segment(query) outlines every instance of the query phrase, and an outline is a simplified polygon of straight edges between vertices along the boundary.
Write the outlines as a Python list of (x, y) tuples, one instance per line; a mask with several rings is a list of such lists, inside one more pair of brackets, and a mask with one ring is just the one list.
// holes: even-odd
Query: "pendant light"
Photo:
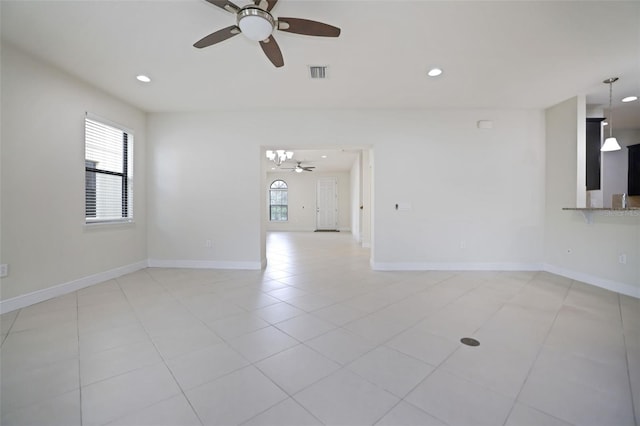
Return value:
[(613, 115), (612, 110), (612, 84), (618, 80), (617, 76), (602, 81), (606, 84), (609, 84), (609, 118), (608, 122), (609, 130), (609, 137), (605, 139), (605, 141), (600, 150), (603, 152), (617, 151), (622, 149), (618, 142), (616, 138), (612, 136), (613, 119), (612, 118)]

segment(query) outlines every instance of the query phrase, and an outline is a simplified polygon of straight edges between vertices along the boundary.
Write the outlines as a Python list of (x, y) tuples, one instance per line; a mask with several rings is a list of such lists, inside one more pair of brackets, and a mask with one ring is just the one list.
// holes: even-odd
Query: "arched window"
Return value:
[(288, 185), (282, 180), (275, 180), (270, 186), (269, 196), (270, 216), (270, 221), (288, 221)]

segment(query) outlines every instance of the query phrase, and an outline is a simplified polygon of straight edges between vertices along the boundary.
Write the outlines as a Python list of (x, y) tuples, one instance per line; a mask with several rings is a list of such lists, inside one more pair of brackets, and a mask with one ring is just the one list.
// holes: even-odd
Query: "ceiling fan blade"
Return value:
[(228, 0), (205, 0), (212, 4), (221, 8), (231, 13), (237, 13), (240, 9), (241, 8), (236, 5)]
[(268, 36), (270, 37), (260, 42), (262, 49), (268, 58), (273, 64), (276, 67), (283, 67), (284, 63), (283, 57), (280, 49), (273, 36)]
[(263, 2), (267, 2), (266, 11), (269, 11), (268, 12), (272, 10), (276, 4), (278, 0), (254, 0), (254, 3), (255, 5), (260, 7), (260, 4)]
[(340, 28), (323, 23), (306, 19), (282, 17), (278, 19), (278, 30), (282, 31), (311, 36), (334, 37), (338, 37), (341, 31)]
[(240, 33), (240, 28), (234, 25), (217, 31), (213, 33), (206, 36), (194, 44), (194, 47), (199, 48), (204, 48), (223, 41), (228, 39)]
[(267, 11), (271, 11), (273, 9), (276, 4), (278, 0), (267, 0), (268, 5), (267, 7)]

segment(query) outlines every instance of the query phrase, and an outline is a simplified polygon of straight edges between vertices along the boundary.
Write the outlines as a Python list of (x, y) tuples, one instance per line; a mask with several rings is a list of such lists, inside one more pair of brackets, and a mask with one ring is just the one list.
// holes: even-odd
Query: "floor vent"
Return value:
[(327, 77), (327, 66), (309, 66), (310, 76), (313, 79), (326, 79)]
[(480, 344), (480, 342), (478, 340), (471, 338), (466, 337), (461, 339), (461, 343), (462, 343), (469, 346), (479, 346)]

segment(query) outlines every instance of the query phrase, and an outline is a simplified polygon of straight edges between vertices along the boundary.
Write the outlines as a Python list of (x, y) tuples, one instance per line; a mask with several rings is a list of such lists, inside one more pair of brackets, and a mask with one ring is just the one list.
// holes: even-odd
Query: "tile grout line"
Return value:
[[(178, 304), (184, 307), (198, 320), (208, 329), (222, 340), (232, 350), (248, 362), (248, 365), (237, 368), (205, 383), (195, 386), (199, 387), (230, 375), (240, 370), (249, 366), (253, 366), (264, 375), (264, 373), (255, 364), (275, 355), (279, 354), (291, 348), (286, 348), (265, 358), (262, 358), (254, 362), (247, 358), (241, 353), (237, 351), (234, 347), (229, 344), (229, 341), (220, 336), (196, 315), (163, 285), (149, 274), (150, 278), (161, 288), (174, 299), (176, 300)], [(130, 301), (120, 284), (116, 279), (118, 285), (128, 303), (131, 307), (138, 321), (144, 330), (151, 343), (172, 376), (174, 380), (192, 409), (199, 421), (204, 424), (200, 418), (200, 417), (188, 398), (184, 390), (177, 380), (172, 371), (169, 367), (165, 358), (159, 350), (152, 337), (142, 321), (141, 320), (135, 308)], [(140, 370), (150, 366), (147, 365), (103, 379), (94, 383), (96, 383), (126, 374), (131, 372)], [(158, 401), (141, 409), (145, 409), (172, 398), (172, 396), (161, 401)], [(300, 344), (304, 343), (303, 342), (292, 336), (290, 336)], [(241, 307), (246, 313), (251, 312)], [(119, 418), (122, 418), (132, 413), (128, 413)], [(283, 389), (284, 393), (290, 396), (287, 392)], [(286, 334), (283, 330), (277, 329), (285, 334)], [(275, 383), (274, 384), (280, 388), (280, 386)], [(266, 377), (271, 381), (271, 378)], [(267, 409), (273, 408), (272, 406)]]
[[(176, 385), (187, 402), (201, 425), (204, 425), (204, 423), (188, 398), (184, 390), (176, 378), (173, 372), (168, 365), (166, 360), (158, 348), (148, 330), (145, 326), (134, 306), (131, 303), (128, 296), (122, 287), (118, 279), (115, 280), (132, 310), (138, 321), (144, 330), (151, 343), (154, 347), (165, 367), (171, 376)], [(145, 409), (153, 406), (157, 404), (168, 400), (174, 397), (173, 395), (163, 400), (157, 401), (141, 409)], [(167, 291), (153, 276), (145, 271), (152, 281)], [(125, 413), (121, 419), (132, 413)], [(144, 366), (137, 369), (138, 370), (149, 366)], [(109, 422), (111, 422), (118, 419), (114, 419)]]
[[(311, 338), (306, 340), (309, 341), (318, 338), (335, 331), (340, 330), (346, 333), (354, 335), (373, 346), (371, 349), (364, 352), (358, 358), (366, 355), (383, 346), (387, 347), (386, 344), (394, 338), (410, 329), (414, 327), (417, 323), (406, 328), (379, 343), (375, 343), (345, 327), (353, 322), (358, 321), (374, 314), (394, 304), (409, 298), (410, 296), (397, 301), (389, 305), (386, 305), (373, 312), (368, 313), (363, 316), (348, 322), (341, 325), (331, 324), (336, 325), (336, 327)], [(323, 354), (314, 348), (306, 344), (306, 341), (299, 341), (304, 345), (324, 357), (339, 364), (343, 368), (355, 361), (355, 359), (349, 361), (343, 365), (339, 362), (332, 359)], [(426, 364), (431, 366), (431, 364), (407, 354), (397, 351), (403, 354)], [(308, 312), (306, 313), (317, 318), (312, 312)], [(454, 302), (452, 301), (441, 307), (442, 308)], [(421, 318), (418, 322), (424, 320), (428, 315)], [(342, 302), (337, 302), (333, 305), (341, 303)], [(462, 297), (465, 293), (464, 293), (458, 297)], [(281, 330), (282, 332), (286, 333), (285, 331)], [(390, 348), (388, 348), (394, 350), (396, 349)]]
[[(299, 344), (311, 350), (321, 356), (337, 364), (339, 367), (337, 370), (329, 374), (314, 381), (296, 392), (295, 394), (298, 394), (339, 371), (343, 370), (354, 374), (367, 382), (373, 386), (381, 390), (398, 399), (398, 402), (394, 405), (378, 419), (375, 421), (377, 422), (387, 414), (391, 410), (399, 404), (405, 399), (399, 397), (392, 393), (381, 387), (377, 384), (372, 382), (368, 379), (348, 369), (348, 365), (354, 362), (355, 359), (343, 364), (332, 359), (321, 353), (314, 348), (306, 344), (305, 341), (302, 341), (284, 331), (279, 328), (275, 327), (275, 324), (270, 324), (277, 329), (291, 337), (299, 342)], [(258, 367), (257, 363), (272, 357), (292, 348), (288, 348), (274, 354), (253, 363), (252, 364), (255, 368), (259, 370), (262, 374), (279, 388), (292, 399), (300, 406), (308, 412), (316, 419), (318, 418), (312, 413), (303, 405), (296, 399), (294, 395), (290, 395), (287, 391), (275, 382), (268, 376)], [(349, 330), (342, 327), (347, 324), (339, 325), (333, 324), (331, 325), (336, 325), (336, 327), (332, 329), (311, 338), (310, 340), (317, 338), (339, 329), (349, 333), (354, 333)], [(388, 307), (403, 300), (407, 299), (412, 296), (408, 294), (408, 296), (390, 304), (382, 307), (373, 312), (362, 317), (363, 318)], [(359, 358), (367, 354), (372, 352), (378, 348), (384, 346), (386, 341), (381, 343), (373, 346), (373, 348), (360, 355)], [(316, 311), (305, 312), (306, 314), (311, 315), (316, 318), (319, 318), (312, 314)], [(341, 303), (342, 302), (334, 302), (331, 306)], [(425, 361), (418, 360), (421, 362), (431, 366), (432, 365), (424, 362)], [(266, 412), (274, 406), (272, 406), (262, 412)], [(444, 279), (438, 282), (439, 284), (447, 279)], [(374, 292), (375, 290), (371, 291), (373, 292), (368, 292), (367, 294)], [(249, 419), (243, 423), (245, 423), (252, 419)], [(462, 297), (466, 292), (459, 296)], [(320, 419), (317, 420), (324, 424)], [(287, 303), (286, 301), (282, 301), (283, 303)], [(262, 413), (257, 414), (255, 417)], [(388, 284), (387, 287), (390, 285), (392, 284)], [(413, 327), (411, 326), (406, 329)], [(410, 389), (409, 393), (412, 391)], [(431, 372), (427, 377), (431, 374)], [(468, 290), (471, 291), (472, 289)]]
[[(508, 300), (501, 305), (490, 317), (485, 320), (483, 324), (476, 329), (471, 335), (475, 335), (483, 326), (509, 303), (509, 301), (524, 291), (527, 286), (535, 279), (536, 273), (523, 285), (521, 289)], [(449, 373), (459, 378), (484, 388), (490, 391), (509, 399), (513, 399), (512, 398), (485, 385), (470, 379), (459, 374), (455, 371), (445, 369), (445, 372)], [(438, 370), (451, 357), (463, 347), (459, 346), (436, 367)], [(507, 421), (510, 414), (517, 401), (517, 398), (513, 398), (514, 402), (509, 412), (505, 418), (505, 422)], [(475, 290), (473, 289), (469, 291)]]
[[(297, 341), (296, 345), (289, 347), (263, 358), (253, 361), (235, 349), (230, 343), (235, 337), (228, 340), (223, 337), (218, 335), (210, 326), (201, 319), (176, 297), (172, 295), (177, 301), (182, 306), (186, 309), (208, 329), (222, 340), (229, 348), (235, 352), (249, 364), (241, 367), (240, 367), (197, 386), (194, 389), (219, 380), (247, 367), (253, 367), (264, 377), (272, 383), (288, 397), (279, 401), (252, 417), (243, 421), (241, 425), (247, 422), (290, 398), (316, 419), (319, 420), (282, 387), (274, 381), (259, 368), (257, 364), (262, 361), (277, 355), (304, 343), (295, 337), (278, 328), (274, 324), (267, 321), (268, 325), (244, 334), (250, 334), (261, 330), (265, 328), (272, 327), (277, 330)], [(200, 422), (204, 424), (194, 407), (176, 378), (164, 359), (161, 353), (160, 355), (172, 376)], [(270, 306), (270, 305), (251, 310), (245, 308), (241, 306), (237, 305), (247, 313), (251, 313), (259, 309)], [(261, 290), (259, 291), (263, 294), (267, 295), (269, 294)], [(281, 300), (279, 303), (289, 303)], [(231, 315), (224, 318), (231, 317)]]
[[(546, 341), (551, 333), (568, 295), (573, 287), (575, 281), (572, 280), (565, 293), (562, 300), (562, 303), (558, 309), (550, 326), (544, 338), (540, 344), (539, 348), (535, 357), (531, 365), (519, 390), (514, 399), (514, 402), (503, 424), (503, 426), (505, 425), (512, 413), (516, 405), (519, 401), (519, 398), (523, 390), (526, 385), (530, 375), (533, 370), (544, 347)], [(552, 417), (557, 418), (556, 416), (552, 415), (541, 410), (535, 407), (531, 407)], [(559, 419), (566, 423), (570, 423), (563, 419)]]
[[(280, 401), (279, 401), (260, 412), (250, 418), (243, 421), (240, 425), (245, 424), (255, 418), (268, 411), (277, 405), (282, 403), (288, 399), (291, 399), (298, 405), (302, 408), (314, 418), (324, 425), (324, 423), (319, 419), (310, 411), (302, 404), (290, 394), (281, 386), (265, 373), (257, 364), (259, 362), (267, 359), (272, 356), (268, 357), (250, 364), (253, 367), (264, 377), (268, 380), (284, 393), (288, 397)], [(311, 384), (314, 384), (329, 376), (324, 376)], [(305, 389), (312, 385), (310, 385), (294, 393), (296, 394), (301, 392)], [(271, 356), (277, 355), (275, 354)]]
[(15, 316), (11, 322), (11, 324), (8, 329), (7, 332), (3, 338), (1, 344), (0, 342), (0, 347), (2, 346), (8, 337), (11, 332), (18, 317), (21, 313), (22, 312), (22, 308), (20, 309), (18, 309), (18, 311)]
[(622, 335), (625, 351), (625, 360), (627, 368), (627, 375), (629, 387), (629, 393), (631, 400), (631, 407), (633, 412), (633, 416), (635, 425), (638, 425), (640, 419), (638, 419), (636, 414), (637, 410), (636, 404), (638, 404), (633, 397), (634, 391), (632, 384), (630, 369), (629, 354), (629, 348), (628, 348), (626, 335), (624, 327), (624, 321), (622, 313), (622, 307), (621, 296), (618, 292), (617, 296), (619, 312), (620, 316), (621, 328)]
[[(457, 352), (460, 350), (461, 346), (458, 346), (437, 365), (433, 365), (412, 356), (399, 351), (401, 353), (426, 364), (434, 367), (432, 371), (428, 374), (419, 382), (407, 392), (405, 396), (399, 399), (399, 401), (379, 418), (376, 422), (378, 422), (388, 414), (397, 406), (402, 402), (409, 404), (412, 406), (446, 424), (448, 423), (433, 414), (432, 414), (404, 399), (409, 395), (437, 371), (443, 364)], [(457, 297), (441, 307), (436, 312), (453, 303), (479, 287), (479, 286), (468, 289)], [(411, 326), (390, 338), (382, 342), (378, 347), (383, 346), (387, 347), (386, 344), (400, 334), (416, 326), (415, 324)], [(437, 284), (441, 284), (449, 279), (454, 278), (457, 274), (454, 275), (442, 280)], [(465, 378), (460, 378), (471, 383), (474, 383)], [(428, 316), (420, 320), (421, 321), (428, 317)]]

